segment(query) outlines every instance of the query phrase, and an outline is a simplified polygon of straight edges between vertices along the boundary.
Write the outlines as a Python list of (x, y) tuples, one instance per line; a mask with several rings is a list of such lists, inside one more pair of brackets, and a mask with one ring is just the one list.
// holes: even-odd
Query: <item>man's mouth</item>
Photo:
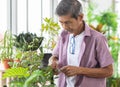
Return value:
[(72, 33), (74, 31), (71, 29), (65, 29), (69, 32)]

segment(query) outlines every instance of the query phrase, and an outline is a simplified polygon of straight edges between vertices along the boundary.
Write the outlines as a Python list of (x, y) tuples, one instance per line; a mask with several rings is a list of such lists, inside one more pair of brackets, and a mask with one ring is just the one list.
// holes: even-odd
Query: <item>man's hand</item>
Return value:
[(65, 66), (60, 69), (62, 73), (63, 72), (66, 76), (69, 76), (67, 77), (78, 75), (80, 70), (79, 71), (80, 68), (76, 66)]
[(58, 73), (58, 61), (56, 57), (53, 56), (49, 58), (49, 64), (48, 65), (52, 67), (53, 70), (55, 75), (59, 74)]
[(49, 58), (49, 61), (48, 65), (50, 66), (54, 69), (58, 67), (58, 61), (56, 57), (52, 56)]

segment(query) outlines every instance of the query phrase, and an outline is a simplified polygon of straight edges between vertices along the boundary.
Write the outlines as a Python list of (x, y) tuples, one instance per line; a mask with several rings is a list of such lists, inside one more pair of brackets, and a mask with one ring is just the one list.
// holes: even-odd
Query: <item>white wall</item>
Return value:
[(4, 33), (4, 32), (7, 28), (7, 0), (0, 0), (0, 33)]
[(105, 10), (111, 9), (111, 8), (113, 2), (112, 1), (114, 0), (89, 0), (92, 2), (96, 4), (97, 8), (96, 10), (99, 12), (101, 12)]

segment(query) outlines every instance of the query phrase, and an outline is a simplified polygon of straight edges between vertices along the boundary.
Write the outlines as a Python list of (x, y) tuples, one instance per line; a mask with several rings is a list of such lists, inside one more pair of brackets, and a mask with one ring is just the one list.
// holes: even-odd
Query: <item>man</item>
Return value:
[(58, 87), (106, 87), (106, 77), (110, 77), (113, 73), (113, 69), (112, 66), (113, 60), (109, 52), (107, 44), (106, 39), (102, 34), (96, 31), (91, 29), (85, 22), (83, 19), (82, 7), (80, 2), (77, 0), (61, 0), (56, 9), (56, 14), (57, 14), (62, 27), (63, 27), (63, 30), (61, 34), (57, 44), (53, 51), (53, 55), (50, 59), (51, 65), (54, 70), (55, 71), (59, 70), (59, 74)]

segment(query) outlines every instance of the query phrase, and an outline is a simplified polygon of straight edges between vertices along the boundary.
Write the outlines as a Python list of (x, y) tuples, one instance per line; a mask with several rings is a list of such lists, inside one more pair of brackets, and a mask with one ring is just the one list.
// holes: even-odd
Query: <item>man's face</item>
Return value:
[(78, 31), (78, 29), (80, 29), (81, 24), (81, 20), (82, 18), (78, 16), (78, 18), (76, 19), (72, 17), (70, 16), (72, 15), (65, 15), (63, 16), (59, 16), (59, 21), (62, 27), (66, 30), (71, 33), (74, 33)]

